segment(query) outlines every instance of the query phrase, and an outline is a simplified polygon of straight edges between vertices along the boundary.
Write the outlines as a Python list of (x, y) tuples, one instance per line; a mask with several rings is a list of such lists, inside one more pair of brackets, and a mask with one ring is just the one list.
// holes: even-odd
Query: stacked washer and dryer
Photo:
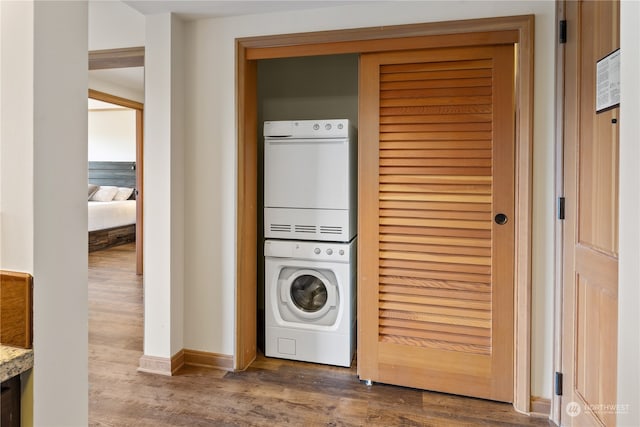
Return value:
[(265, 248), (265, 356), (350, 367), (355, 351), (356, 291), (357, 167), (357, 139), (347, 119), (331, 120), (269, 121), (264, 123), (264, 218)]

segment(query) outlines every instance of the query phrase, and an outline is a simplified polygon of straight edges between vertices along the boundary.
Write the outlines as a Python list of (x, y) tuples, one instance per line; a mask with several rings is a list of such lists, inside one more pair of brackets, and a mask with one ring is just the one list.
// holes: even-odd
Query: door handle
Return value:
[(508, 221), (508, 216), (502, 213), (498, 213), (494, 218), (495, 222), (499, 225), (503, 225), (507, 223)]

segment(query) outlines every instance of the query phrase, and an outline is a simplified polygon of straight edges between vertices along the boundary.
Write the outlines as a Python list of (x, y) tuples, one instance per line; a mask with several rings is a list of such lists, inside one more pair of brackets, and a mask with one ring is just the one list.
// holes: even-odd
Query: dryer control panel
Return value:
[(269, 240), (265, 241), (264, 253), (265, 257), (289, 258), (322, 261), (341, 262), (347, 263), (352, 259), (354, 251), (356, 247), (356, 238), (349, 243), (316, 242), (308, 241), (291, 241)]
[(350, 127), (348, 119), (326, 119), (324, 120), (310, 120), (288, 121), (265, 121), (263, 131), (265, 138), (283, 139), (290, 138), (299, 138), (303, 139), (310, 138), (314, 139), (319, 138), (346, 138), (350, 136)]

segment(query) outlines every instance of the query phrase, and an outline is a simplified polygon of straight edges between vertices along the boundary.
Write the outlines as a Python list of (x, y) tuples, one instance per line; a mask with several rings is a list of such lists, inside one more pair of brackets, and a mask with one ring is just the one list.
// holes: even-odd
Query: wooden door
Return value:
[[(360, 74), (359, 182), (358, 373), (361, 379), (504, 401), (513, 399), (514, 285), (514, 133), (514, 45), (489, 46), (421, 50), (361, 55)], [(498, 225), (494, 219), (497, 214), (505, 214), (506, 224)]]
[(566, 211), (566, 219), (564, 228), (562, 369), (564, 382), (561, 417), (562, 425), (615, 425), (615, 406), (616, 401), (618, 229), (618, 108), (596, 114), (595, 98), (596, 80), (596, 62), (619, 47), (619, 6), (617, 2), (568, 1), (564, 4), (568, 31), (564, 60), (565, 74), (564, 82), (565, 92), (564, 160)]

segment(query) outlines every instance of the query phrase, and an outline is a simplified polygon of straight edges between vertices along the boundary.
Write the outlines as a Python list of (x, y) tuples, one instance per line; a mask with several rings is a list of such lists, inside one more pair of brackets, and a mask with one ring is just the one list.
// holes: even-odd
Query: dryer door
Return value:
[(349, 138), (323, 139), (287, 139), (279, 140), (266, 138), (264, 150), (264, 208), (332, 209), (349, 209), (349, 174), (350, 170), (349, 157)]
[(334, 274), (325, 270), (301, 269), (295, 271), (287, 277), (281, 277), (279, 281), (279, 303), (281, 316), (284, 321), (305, 324), (323, 325), (328, 326), (333, 325), (336, 321), (339, 302), (339, 298)]

